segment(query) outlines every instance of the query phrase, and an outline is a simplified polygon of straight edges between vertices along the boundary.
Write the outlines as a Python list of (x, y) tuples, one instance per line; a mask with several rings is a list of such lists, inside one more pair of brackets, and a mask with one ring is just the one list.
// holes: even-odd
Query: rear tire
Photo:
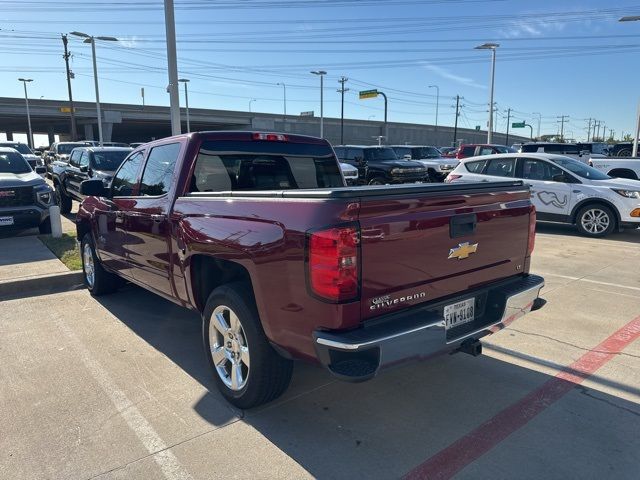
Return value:
[(60, 214), (66, 214), (71, 212), (72, 206), (72, 199), (65, 194), (62, 190), (59, 184), (55, 184), (55, 194), (57, 202), (60, 208)]
[(591, 204), (580, 209), (576, 216), (576, 227), (581, 234), (586, 236), (599, 238), (604, 237), (612, 233), (616, 226), (616, 216), (609, 207), (602, 204)]
[(94, 245), (91, 233), (86, 233), (82, 239), (81, 244), (81, 252), (84, 280), (86, 286), (92, 296), (98, 296), (114, 292), (121, 283), (119, 277), (107, 271), (102, 267), (101, 263), (96, 254)]
[(206, 355), (213, 372), (213, 378), (221, 394), (233, 405), (242, 409), (252, 408), (274, 400), (288, 388), (292, 374), (293, 362), (280, 356), (270, 344), (264, 332), (250, 292), (240, 283), (232, 283), (217, 288), (210, 294), (202, 314), (203, 324), (203, 342)]

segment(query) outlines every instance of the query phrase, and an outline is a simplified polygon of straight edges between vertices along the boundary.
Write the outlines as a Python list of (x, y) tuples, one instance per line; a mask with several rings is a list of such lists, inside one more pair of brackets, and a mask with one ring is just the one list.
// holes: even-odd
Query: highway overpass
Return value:
[[(263, 113), (189, 108), (191, 131), (210, 130), (247, 130), (252, 129), (295, 133), (319, 136), (319, 117), (270, 114)], [(165, 137), (171, 135), (169, 106), (148, 106), (125, 104), (102, 103), (104, 141), (139, 142)], [(70, 117), (68, 100), (55, 100), (34, 99), (29, 101), (33, 134), (48, 134), (50, 144), (54, 141), (54, 135), (59, 135), (62, 140), (70, 140)], [(403, 144), (452, 145), (454, 128), (429, 125), (388, 122), (388, 144)], [(25, 103), (24, 99), (0, 97), (0, 132), (5, 132), (10, 140), (15, 133), (24, 133), (28, 130)], [(344, 119), (344, 141), (348, 144), (372, 144), (377, 142), (377, 137), (384, 134), (384, 122)], [(78, 138), (93, 140), (98, 138), (95, 102), (74, 102)], [(324, 127), (325, 137), (333, 144), (340, 144), (340, 118), (325, 118)], [(457, 138), (467, 143), (480, 143), (486, 141), (486, 131), (459, 128)], [(506, 143), (505, 134), (494, 134), (494, 143)], [(528, 140), (524, 137), (510, 135), (509, 143)], [(183, 108), (182, 130), (186, 132), (186, 116)]]

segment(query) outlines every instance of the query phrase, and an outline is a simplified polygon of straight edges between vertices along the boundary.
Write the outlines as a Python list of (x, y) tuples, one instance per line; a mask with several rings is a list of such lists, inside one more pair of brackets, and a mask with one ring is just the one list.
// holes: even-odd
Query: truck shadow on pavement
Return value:
[[(546, 374), (487, 356), (474, 358), (460, 354), (439, 357), (430, 361), (399, 366), (366, 383), (350, 384), (336, 381), (322, 369), (300, 363), (296, 363), (292, 384), (284, 396), (268, 405), (241, 414), (242, 420), (294, 461), (314, 478), (398, 478), (554, 378)], [(640, 436), (640, 408), (637, 404), (595, 389), (571, 385), (568, 393), (531, 420), (462, 471), (464, 478), (588, 478), (632, 478), (640, 467)], [(128, 286), (116, 294), (99, 298), (99, 302), (142, 339), (165, 355), (209, 391), (193, 408), (211, 424), (219, 424), (223, 399), (216, 389), (201, 347), (201, 327), (199, 315), (176, 306), (138, 287)], [(243, 464), (250, 461), (265, 477), (276, 476), (278, 464), (245, 451), (247, 456), (238, 460), (241, 473)], [(599, 377), (597, 373), (588, 379), (605, 388), (614, 387), (635, 396), (640, 396), (638, 388)], [(237, 449), (241, 446), (224, 442), (215, 448)], [(544, 367), (555, 366), (551, 362), (539, 361)], [(527, 361), (536, 362), (536, 357), (526, 357)], [(510, 351), (496, 349), (504, 356)]]

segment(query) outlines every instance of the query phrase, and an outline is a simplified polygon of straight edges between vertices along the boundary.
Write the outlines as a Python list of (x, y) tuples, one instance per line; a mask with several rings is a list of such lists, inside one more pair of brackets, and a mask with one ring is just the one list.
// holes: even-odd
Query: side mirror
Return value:
[(83, 173), (88, 171), (88, 167), (87, 165), (83, 165), (79, 167), (80, 172), (84, 172)]
[(35, 172), (38, 174), (43, 175), (41, 174), (46, 174), (47, 170), (45, 166), (36, 166), (35, 168)]
[(101, 197), (108, 196), (108, 190), (100, 179), (82, 180), (80, 187), (80, 194), (87, 196), (94, 196)]

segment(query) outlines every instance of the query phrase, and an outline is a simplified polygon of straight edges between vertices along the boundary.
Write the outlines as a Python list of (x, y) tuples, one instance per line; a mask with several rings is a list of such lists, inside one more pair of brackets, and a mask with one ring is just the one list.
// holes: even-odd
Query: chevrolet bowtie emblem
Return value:
[(470, 245), (468, 241), (464, 243), (460, 243), (457, 247), (450, 249), (448, 259), (452, 259), (455, 258), (459, 260), (468, 258), (471, 254), (476, 253), (478, 247), (478, 243)]

